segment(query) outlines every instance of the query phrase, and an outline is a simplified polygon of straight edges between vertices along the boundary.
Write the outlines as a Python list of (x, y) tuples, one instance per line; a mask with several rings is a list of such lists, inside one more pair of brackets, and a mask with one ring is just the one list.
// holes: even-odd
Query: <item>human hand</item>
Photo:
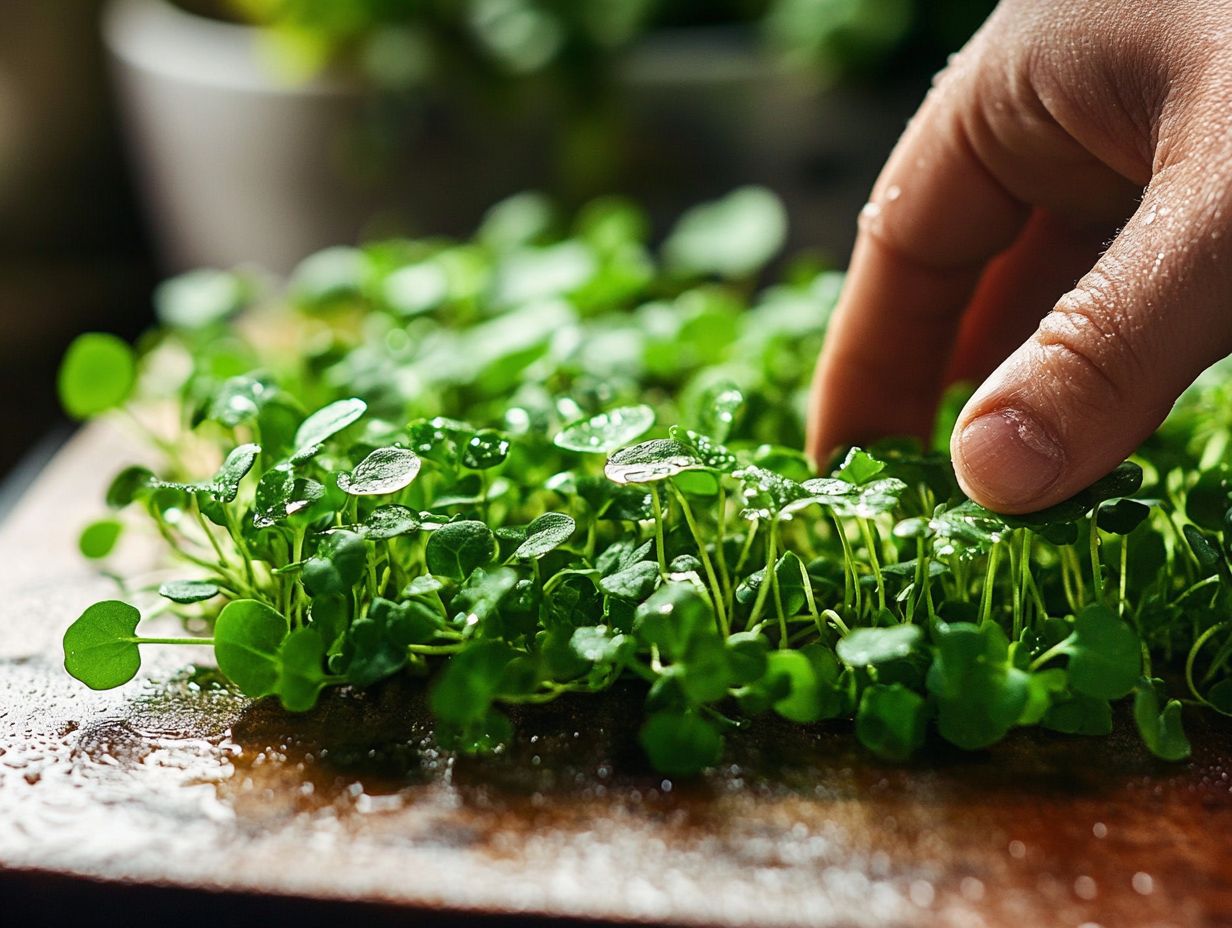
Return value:
[(1011, 513), (1037, 510), (1064, 499), (1109, 471), (1157, 427), (1179, 395), (1205, 367), (1232, 351), (1232, 0), (1004, 0), (987, 23), (941, 74), (883, 170), (863, 214), (851, 269), (814, 378), (809, 447), (819, 461), (836, 445), (898, 433), (928, 436), (942, 389), (957, 380), (983, 381), (960, 415), (950, 443), (955, 471), (968, 495), (991, 509)]

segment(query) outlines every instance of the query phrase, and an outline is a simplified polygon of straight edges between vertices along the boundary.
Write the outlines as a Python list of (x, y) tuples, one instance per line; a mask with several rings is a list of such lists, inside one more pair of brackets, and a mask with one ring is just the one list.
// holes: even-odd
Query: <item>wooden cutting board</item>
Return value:
[[(101, 488), (123, 459), (126, 442), (103, 428), (85, 430), (59, 454), (0, 530), (0, 911), (9, 925), (70, 919), (83, 924), (249, 924), (426, 924), (661, 923), (680, 925), (954, 926), (1151, 928), (1232, 925), (1232, 724), (1190, 712), (1194, 760), (1173, 766), (1149, 758), (1125, 717), (1110, 739), (1084, 739), (1021, 731), (989, 751), (967, 754), (938, 745), (909, 765), (883, 765), (858, 748), (845, 723), (797, 727), (768, 718), (731, 737), (725, 766), (694, 782), (664, 780), (649, 770), (635, 742), (641, 695), (631, 690), (517, 711), (518, 743), (496, 759), (453, 759), (434, 748), (421, 685), (408, 679), (357, 695), (332, 694), (314, 714), (290, 717), (268, 701), (252, 704), (178, 662), (185, 655), (152, 649), (141, 678), (116, 691), (94, 694), (68, 678), (60, 666), (59, 635), (84, 606), (115, 591), (75, 554), (76, 530), (100, 511)], [(125, 560), (148, 566), (154, 546), (137, 538), (126, 541)]]

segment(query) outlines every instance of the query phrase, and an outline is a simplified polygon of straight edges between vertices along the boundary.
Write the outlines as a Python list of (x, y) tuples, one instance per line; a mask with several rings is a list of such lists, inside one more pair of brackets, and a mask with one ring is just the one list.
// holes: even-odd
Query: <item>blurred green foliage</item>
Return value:
[(928, 64), (962, 44), (995, 5), (993, 0), (228, 0), (226, 0), (178, 0), (189, 9), (268, 26), (280, 64), (293, 75), (309, 75), (329, 66), (357, 73), (381, 87), (400, 89), (439, 79), (508, 79), (543, 75), (585, 92), (602, 83), (613, 57), (650, 29), (742, 24), (760, 31), (769, 54), (784, 68), (808, 72), (823, 81), (880, 74), (891, 59)]

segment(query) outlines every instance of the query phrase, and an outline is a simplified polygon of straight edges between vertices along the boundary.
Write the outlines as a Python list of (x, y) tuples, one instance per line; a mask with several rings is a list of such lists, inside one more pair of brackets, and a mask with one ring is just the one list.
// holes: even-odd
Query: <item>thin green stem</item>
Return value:
[(673, 485), (672, 488), (699, 553), (700, 559), (709, 585), (720, 630), (725, 639), (731, 633), (725, 606), (723, 590), (720, 585), (703, 539), (685, 495)]
[(770, 590), (776, 561), (777, 523), (772, 519), (768, 533), (766, 565), (753, 607), (746, 625), (746, 630), (752, 628), (757, 622), (764, 607), (767, 596)]
[(886, 610), (886, 589), (883, 575), (881, 571), (880, 560), (877, 549), (877, 545), (874, 535), (874, 529), (869, 519), (859, 519), (859, 524), (865, 543), (876, 584), (879, 610)]
[(996, 577), (996, 573), (1000, 552), (1001, 543), (994, 543), (988, 553), (986, 572), (981, 597), (978, 622), (981, 626), (988, 621), (991, 613), (992, 595)]
[(422, 655), (448, 655), (456, 653), (464, 648), (464, 644), (460, 643), (458, 644), (444, 645), (411, 645), (406, 649), (411, 653)]
[(1029, 669), (1033, 672), (1054, 658), (1065, 653), (1068, 639), (1064, 639), (1045, 651), (1033, 660)]
[(836, 611), (832, 609), (827, 609), (822, 611), (821, 616), (831, 623), (837, 626), (840, 630), (843, 636), (850, 634), (850, 629)]
[(1194, 642), (1187, 656), (1185, 666), (1185, 679), (1190, 690), (1196, 699), (1205, 705), (1210, 705), (1209, 701), (1200, 693), (1194, 681), (1193, 672), (1197, 656), (1201, 649), (1209, 639), (1219, 632), (1230, 627), (1232, 623), (1224, 622), (1213, 626), (1201, 634)]
[(844, 608), (850, 611), (859, 612), (859, 602), (860, 596), (858, 576), (851, 547), (842, 523), (838, 516), (831, 510), (831, 515), (844, 557)]
[(734, 571), (739, 576), (746, 563), (750, 555), (753, 544), (760, 527), (760, 520), (753, 518), (750, 522)]
[(667, 572), (667, 566), (666, 562), (662, 507), (657, 484), (651, 483), (650, 488), (655, 526), (655, 546), (660, 575), (666, 578)]
[(173, 638), (165, 637), (149, 637), (136, 636), (122, 639), (131, 643), (157, 645), (190, 645), (213, 646), (215, 642), (213, 638), (178, 637)]
[(727, 613), (730, 617), (733, 610), (732, 598), (734, 594), (727, 562), (725, 546), (726, 538), (726, 492), (720, 480), (717, 503), (717, 518), (715, 551), (723, 597), (727, 607)]
[(1099, 509), (1098, 504), (1090, 515), (1089, 548), (1093, 580), (1093, 593), (1096, 603), (1103, 604), (1103, 587), (1102, 566), (1099, 552), (1100, 542), (1097, 517)]
[(1026, 617), (1030, 571), (1032, 542), (1030, 530), (1024, 528), (1021, 532), (1021, 542), (1017, 578), (1016, 611), (1015, 616), (1016, 620), (1014, 640), (1018, 640), (1021, 635), (1022, 628), (1026, 623)]
[(1129, 538), (1127, 534), (1120, 537), (1120, 571), (1119, 580), (1118, 615), (1123, 618), (1127, 599), (1128, 545)]

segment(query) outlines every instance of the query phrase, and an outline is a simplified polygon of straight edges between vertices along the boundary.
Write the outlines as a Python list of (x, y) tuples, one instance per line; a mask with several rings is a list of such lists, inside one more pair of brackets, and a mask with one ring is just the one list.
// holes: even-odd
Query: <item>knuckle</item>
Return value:
[(1035, 339), (1040, 351), (1045, 375), (1064, 388), (1065, 395), (1095, 412), (1104, 413), (1122, 406), (1129, 397), (1130, 390), (1143, 366), (1113, 309), (1116, 302), (1106, 278), (1085, 279), (1082, 286), (1066, 295), (1040, 323)]

